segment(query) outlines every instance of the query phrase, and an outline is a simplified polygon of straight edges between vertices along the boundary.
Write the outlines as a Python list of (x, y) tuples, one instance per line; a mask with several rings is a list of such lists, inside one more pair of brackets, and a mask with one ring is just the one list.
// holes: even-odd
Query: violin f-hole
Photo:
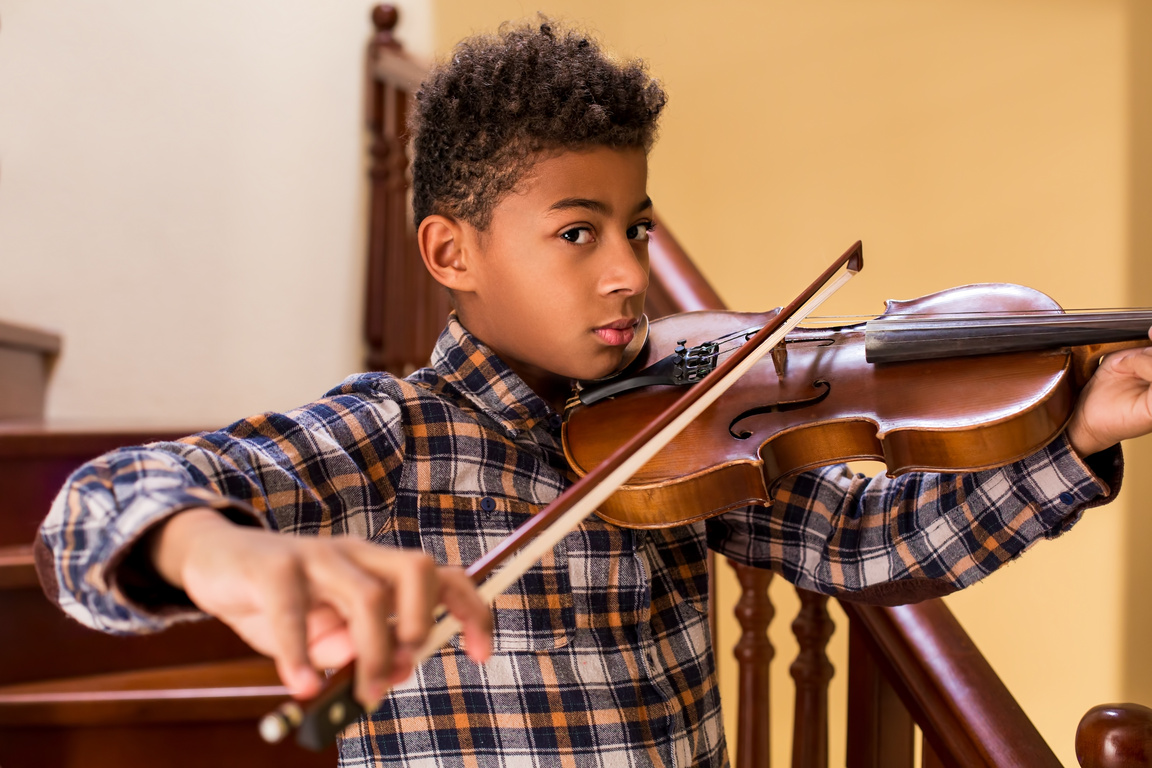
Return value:
[(831, 389), (830, 381), (822, 379), (816, 379), (811, 386), (822, 391), (818, 394), (808, 398), (778, 402), (760, 406), (744, 411), (730, 423), (729, 432), (736, 439), (745, 440), (752, 436), (752, 432), (744, 430), (738, 432), (734, 429), (738, 423), (747, 418), (757, 415), (784, 412), (802, 409), (817, 404), (829, 396)]

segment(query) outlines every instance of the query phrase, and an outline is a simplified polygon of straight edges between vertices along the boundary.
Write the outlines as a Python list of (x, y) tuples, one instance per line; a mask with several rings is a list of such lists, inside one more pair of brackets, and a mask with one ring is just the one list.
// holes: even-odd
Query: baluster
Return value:
[[(374, 370), (388, 369), (390, 352), (386, 329), (387, 288), (391, 279), (386, 237), (388, 200), (387, 195), (391, 145), (386, 138), (385, 86), (369, 72), (366, 78), (367, 88), (365, 109), (367, 128), (371, 136), (369, 178), (370, 185), (367, 286), (364, 335), (367, 345), (367, 368)], [(395, 46), (392, 32), (398, 16), (394, 8), (377, 7), (373, 10), (372, 19), (376, 31), (368, 45), (365, 65), (370, 70), (380, 48)]]
[[(371, 135), (369, 255), (365, 337), (368, 343), (368, 367), (403, 375), (426, 362), (447, 314), (447, 299), (421, 265), (409, 216), (406, 142), (406, 120), (411, 96), (407, 86), (376, 77), (370, 71), (366, 122)], [(367, 65), (370, 69), (386, 49), (392, 57), (404, 55), (392, 32), (398, 20), (398, 12), (394, 6), (383, 4), (373, 8), (372, 19), (377, 31), (368, 46)]]
[(734, 653), (739, 665), (738, 726), (736, 745), (736, 768), (768, 768), (770, 761), (770, 664), (775, 652), (768, 638), (767, 631), (775, 612), (768, 595), (768, 588), (773, 576), (771, 571), (745, 566), (729, 561), (741, 584), (742, 592), (734, 612), (742, 630), (741, 638), (734, 648)]
[(384, 85), (386, 160), (383, 182), (385, 199), (385, 232), (389, 282), (386, 288), (387, 304), (385, 308), (386, 324), (385, 330), (391, 368), (396, 375), (405, 375), (414, 368), (413, 360), (424, 357), (414, 349), (420, 336), (418, 326), (422, 318), (413, 301), (422, 294), (424, 286), (420, 282), (425, 273), (422, 263), (410, 263), (407, 239), (408, 203), (407, 199), (406, 152), (399, 135), (402, 130), (407, 95), (388, 81)]
[(921, 768), (949, 768), (946, 764), (938, 755), (932, 746), (928, 738), (922, 735), (921, 739), (922, 749), (922, 755)]
[(847, 768), (912, 768), (914, 760), (914, 734), (912, 718), (895, 691), (885, 678), (868, 645), (864, 632), (854, 620), (849, 622), (848, 716)]
[(792, 768), (828, 768), (828, 685), (834, 674), (834, 668), (827, 657), (826, 648), (835, 628), (827, 610), (828, 596), (797, 589), (802, 606), (791, 626), (799, 644), (799, 652), (790, 669), (796, 688), (792, 756)]
[(405, 125), (409, 95), (393, 83), (385, 83), (387, 139), (389, 143), (387, 180), (387, 232), (389, 260), (395, 275), (388, 291), (388, 337), (396, 342), (394, 356), (399, 375), (406, 375), (426, 362), (432, 350), (432, 342), (428, 340), (424, 310), (427, 283), (432, 281), (417, 253), (415, 260), (410, 249), (410, 209), (408, 199), (407, 155), (404, 141)]

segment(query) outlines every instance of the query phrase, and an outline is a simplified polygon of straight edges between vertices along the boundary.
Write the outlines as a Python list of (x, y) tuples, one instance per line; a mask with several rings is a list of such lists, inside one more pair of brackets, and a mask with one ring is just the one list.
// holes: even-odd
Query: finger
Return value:
[(469, 657), (479, 663), (488, 659), (492, 651), (492, 619), (491, 612), (480, 596), (471, 580), (462, 569), (453, 567), (441, 567), (438, 571), (440, 588), (439, 601), (463, 623), (465, 649)]
[(398, 550), (362, 542), (351, 542), (359, 545), (351, 548), (351, 554), (359, 565), (392, 586), (395, 615), (395, 634), (398, 645), (407, 648), (417, 647), (425, 641), (434, 619), (434, 611), (437, 604), (439, 591), (435, 561), (420, 550)]
[(306, 698), (318, 692), (321, 684), (319, 673), (310, 665), (307, 652), (306, 619), (308, 596), (307, 584), (299, 561), (294, 558), (288, 558), (264, 571), (266, 578), (262, 583), (262, 596), (271, 629), (271, 651), (281, 680), (296, 698)]
[(343, 667), (355, 658), (355, 650), (345, 618), (331, 604), (311, 605), (306, 622), (308, 655), (313, 667), (319, 669)]
[(396, 663), (390, 615), (392, 608), (392, 585), (364, 570), (340, 547), (319, 550), (307, 560), (307, 574), (315, 587), (318, 598), (331, 605), (345, 618), (357, 661), (356, 668), (355, 696), (369, 711), (376, 706), (386, 691)]
[(1143, 348), (1114, 353), (1114, 358), (1110, 361), (1111, 369), (1117, 373), (1137, 377), (1146, 381), (1152, 381), (1152, 348)]

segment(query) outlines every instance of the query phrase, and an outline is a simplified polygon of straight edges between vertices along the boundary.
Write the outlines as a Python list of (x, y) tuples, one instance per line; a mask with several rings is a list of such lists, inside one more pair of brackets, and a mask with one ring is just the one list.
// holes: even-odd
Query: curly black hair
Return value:
[(411, 117), (413, 204), (416, 227), (428, 214), (452, 215), (483, 231), (490, 222), (492, 210), (504, 194), (512, 190), (531, 165), (532, 156), (542, 151), (580, 149), (599, 146), (650, 149), (655, 139), (657, 120), (667, 98), (659, 83), (648, 75), (643, 61), (613, 62), (602, 52), (596, 42), (578, 31), (557, 29), (548, 21), (539, 25), (503, 25), (496, 35), (478, 35), (458, 43), (450, 59), (433, 68), (416, 95), (417, 105)]

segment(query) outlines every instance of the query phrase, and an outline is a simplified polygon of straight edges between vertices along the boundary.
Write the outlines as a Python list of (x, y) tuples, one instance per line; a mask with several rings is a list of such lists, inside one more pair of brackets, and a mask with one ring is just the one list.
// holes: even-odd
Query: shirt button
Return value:
[(481, 499), (480, 504), (482, 510), (486, 512), (491, 512), (495, 510), (496, 506), (495, 500), (490, 497), (486, 496)]
[(1070, 505), (1074, 503), (1075, 497), (1071, 493), (1067, 492), (1063, 492), (1058, 496), (1061, 502), (1066, 505)]

